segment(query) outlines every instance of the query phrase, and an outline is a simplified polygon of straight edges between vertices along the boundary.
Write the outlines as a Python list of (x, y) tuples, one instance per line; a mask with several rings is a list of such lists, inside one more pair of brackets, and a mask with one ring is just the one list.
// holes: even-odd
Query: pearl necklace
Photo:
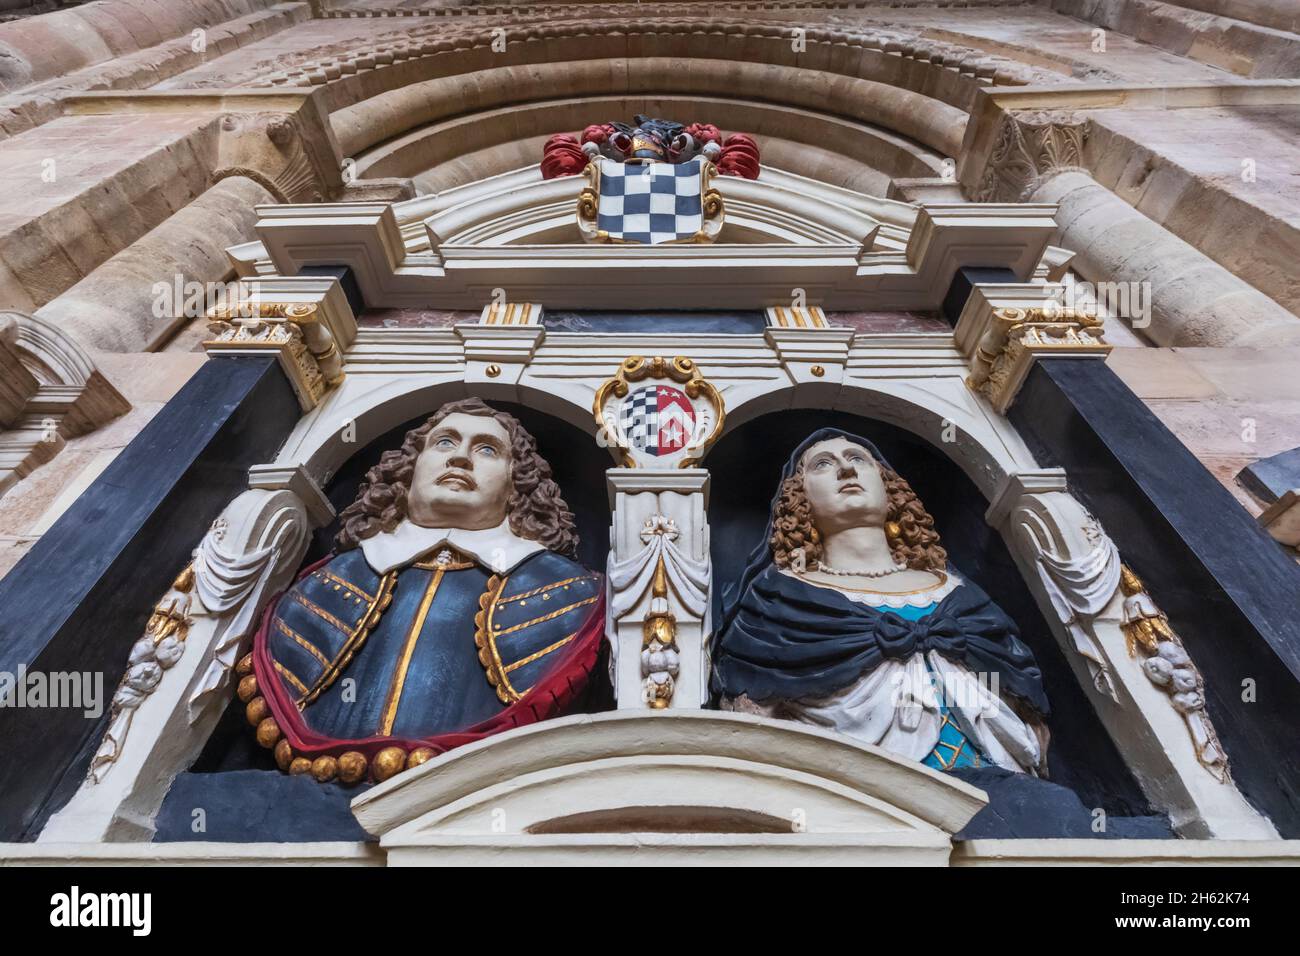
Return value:
[(909, 569), (906, 564), (895, 564), (890, 568), (882, 570), (845, 570), (835, 569), (819, 562), (817, 570), (830, 575), (837, 576), (875, 578), (882, 578)]

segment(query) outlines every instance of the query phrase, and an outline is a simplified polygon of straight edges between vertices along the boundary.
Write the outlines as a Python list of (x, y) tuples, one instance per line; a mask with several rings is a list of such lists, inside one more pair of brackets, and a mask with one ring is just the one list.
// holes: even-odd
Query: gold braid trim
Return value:
[(479, 660), (484, 668), (487, 680), (496, 691), (498, 698), (505, 704), (512, 704), (523, 696), (510, 685), (492, 634), (492, 618), (499, 599), (508, 579), (494, 574), (489, 578), (485, 590), (479, 599), (479, 610), (475, 616), (475, 639)]
[(391, 603), (397, 579), (397, 571), (388, 571), (381, 579), (377, 592), (357, 626), (350, 634), (332, 663), (322, 671), (309, 692), (303, 696), (298, 705), (302, 711), (329, 688), (364, 645), (370, 632), (378, 623), (383, 613)]

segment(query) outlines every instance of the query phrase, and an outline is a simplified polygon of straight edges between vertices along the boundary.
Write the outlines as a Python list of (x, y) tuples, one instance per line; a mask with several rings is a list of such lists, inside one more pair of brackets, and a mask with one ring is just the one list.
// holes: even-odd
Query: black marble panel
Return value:
[(75, 708), (0, 708), (0, 840), (30, 839), (50, 813), (68, 799), (80, 783), (106, 723), (108, 703), (125, 669), (129, 648), (140, 637), (153, 605), (190, 558), (190, 553), (220, 511), (246, 485), (249, 466), (272, 459), (300, 414), (298, 403), (274, 356), (216, 358), (208, 360), (0, 582), (0, 672), (87, 673), (102, 677), (103, 713), (94, 718)]
[(360, 287), (351, 268), (346, 266), (311, 265), (303, 267), (298, 275), (332, 277), (338, 279), (342, 290), (355, 317), (360, 318), (366, 307)]

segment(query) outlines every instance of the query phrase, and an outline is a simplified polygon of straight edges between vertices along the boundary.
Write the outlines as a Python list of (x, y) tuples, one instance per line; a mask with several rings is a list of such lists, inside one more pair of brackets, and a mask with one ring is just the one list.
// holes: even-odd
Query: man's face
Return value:
[(408, 496), (408, 517), (416, 525), (435, 528), (462, 528), (472, 530), (495, 527), (505, 519), (508, 501), (512, 490), (510, 438), (506, 428), (494, 418), (453, 412), (429, 433), (424, 449), (417, 459)]
[(871, 454), (859, 445), (841, 437), (817, 443), (804, 454), (802, 461), (804, 491), (811, 507), (814, 525), (824, 537), (849, 528), (882, 525), (888, 512), (888, 499), (879, 470)]

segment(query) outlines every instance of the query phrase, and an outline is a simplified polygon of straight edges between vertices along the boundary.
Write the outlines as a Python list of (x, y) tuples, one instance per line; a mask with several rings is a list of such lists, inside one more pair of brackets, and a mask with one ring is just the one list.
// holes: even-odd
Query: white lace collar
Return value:
[(812, 581), (793, 573), (790, 569), (781, 568), (780, 572), (806, 584), (834, 591), (855, 602), (875, 607), (887, 607), (895, 609), (905, 607), (913, 607), (924, 608), (941, 601), (959, 586), (964, 583), (960, 577), (952, 572), (946, 572), (946, 580), (930, 588), (909, 593), (892, 594), (887, 592), (842, 589), (827, 583)]
[(546, 548), (540, 543), (520, 537), (510, 530), (508, 518), (498, 527), (478, 530), (425, 528), (403, 519), (392, 532), (383, 532), (361, 541), (360, 546), (368, 565), (379, 574), (404, 566), (439, 547), (449, 546), (472, 557), (485, 567), (499, 574), (507, 573), (527, 558)]

